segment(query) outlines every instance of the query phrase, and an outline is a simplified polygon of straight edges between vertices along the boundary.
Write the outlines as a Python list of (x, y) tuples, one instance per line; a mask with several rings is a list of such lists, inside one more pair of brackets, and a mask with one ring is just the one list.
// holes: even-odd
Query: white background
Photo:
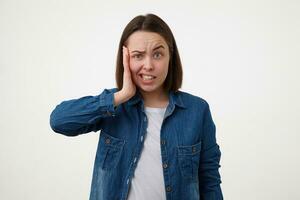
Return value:
[(226, 200), (300, 200), (299, 182), (300, 156), (299, 142), (300, 136), (300, 93), (299, 69), (300, 35), (300, 4), (298, 0), (200, 1), (181, 1), (177, 3), (173, 1), (96, 1), (62, 0), (58, 1), (34, 0), (0, 0), (0, 89), (1, 93), (0, 144), (0, 200), (81, 200), (88, 199), (89, 195), (92, 172), (99, 132), (87, 134), (71, 138), (54, 133), (50, 128), (49, 116), (54, 107), (63, 100), (98, 94), (105, 88), (115, 87), (115, 64), (118, 45), (123, 29), (132, 18), (140, 14), (153, 13), (158, 15), (170, 26), (176, 39), (183, 66), (184, 74), (182, 90), (200, 96), (209, 102), (217, 130), (217, 140), (222, 150), (221, 167), (222, 182), (221, 186)]

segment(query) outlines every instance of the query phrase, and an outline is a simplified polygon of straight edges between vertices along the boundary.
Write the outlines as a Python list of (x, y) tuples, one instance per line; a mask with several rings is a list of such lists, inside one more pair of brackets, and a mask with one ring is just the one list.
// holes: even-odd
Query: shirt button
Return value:
[(127, 179), (127, 185), (129, 183), (129, 179)]
[(161, 144), (164, 145), (165, 145), (165, 140), (161, 140)]
[(136, 162), (137, 158), (135, 156), (134, 160), (134, 164)]
[(168, 166), (167, 162), (166, 164), (165, 162), (163, 165), (163, 169), (164, 167), (166, 169)]
[(110, 144), (110, 139), (108, 137), (105, 141), (106, 144)]
[(195, 153), (196, 151), (196, 147), (192, 147), (192, 152)]
[(144, 121), (146, 122), (147, 121), (147, 117), (144, 117)]
[(143, 136), (141, 136), (140, 140), (141, 138), (141, 143), (143, 140)]
[(169, 186), (167, 186), (166, 191), (169, 192), (171, 191), (171, 187)]

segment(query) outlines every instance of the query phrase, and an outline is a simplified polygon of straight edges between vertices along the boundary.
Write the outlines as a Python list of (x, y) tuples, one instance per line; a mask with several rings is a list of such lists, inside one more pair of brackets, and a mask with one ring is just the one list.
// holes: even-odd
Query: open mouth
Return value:
[(149, 75), (140, 74), (140, 77), (145, 81), (152, 80), (156, 78), (155, 76)]

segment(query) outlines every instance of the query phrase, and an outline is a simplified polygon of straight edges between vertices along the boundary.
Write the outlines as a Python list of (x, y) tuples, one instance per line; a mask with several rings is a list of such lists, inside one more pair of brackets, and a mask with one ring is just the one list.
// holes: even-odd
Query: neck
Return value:
[(166, 107), (168, 105), (169, 101), (168, 93), (162, 90), (161, 91), (149, 92), (141, 91), (140, 89), (140, 92), (143, 98), (144, 102), (144, 106), (151, 107), (161, 107), (159, 108)]

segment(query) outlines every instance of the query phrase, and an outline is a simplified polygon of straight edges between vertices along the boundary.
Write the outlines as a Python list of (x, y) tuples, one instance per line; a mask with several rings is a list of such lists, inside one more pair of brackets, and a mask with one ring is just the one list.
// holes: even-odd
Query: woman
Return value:
[(153, 14), (139, 15), (131, 20), (124, 30), (121, 38), (117, 57), (116, 76), (117, 88), (105, 89), (97, 96), (87, 96), (61, 102), (52, 112), (50, 118), (50, 124), (53, 131), (69, 136), (76, 136), (80, 134), (101, 130), (94, 166), (91, 188), (90, 200), (160, 200), (164, 199), (173, 200), (218, 200), (223, 199), (220, 183), (219, 165), (221, 153), (216, 142), (215, 125), (212, 119), (208, 103), (204, 99), (179, 90), (182, 82), (182, 69), (179, 55), (174, 37), (168, 25), (160, 18)]

